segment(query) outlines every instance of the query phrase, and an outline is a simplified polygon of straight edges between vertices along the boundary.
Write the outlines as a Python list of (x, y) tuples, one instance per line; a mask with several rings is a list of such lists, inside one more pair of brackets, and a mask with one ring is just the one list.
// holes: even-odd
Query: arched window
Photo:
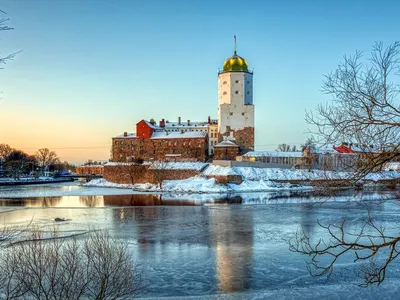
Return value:
[(227, 92), (225, 91), (224, 90), (223, 95), (227, 95)]
[(224, 81), (223, 84), (227, 84), (227, 81)]

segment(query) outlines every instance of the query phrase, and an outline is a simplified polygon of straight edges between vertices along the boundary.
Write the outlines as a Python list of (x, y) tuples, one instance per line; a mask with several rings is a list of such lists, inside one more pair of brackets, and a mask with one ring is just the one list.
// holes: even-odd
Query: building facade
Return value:
[(236, 37), (235, 44), (234, 55), (226, 60), (223, 67), (223, 70), (218, 73), (218, 121), (219, 143), (224, 139), (229, 139), (239, 146), (240, 152), (243, 153), (254, 150), (254, 135), (255, 113), (253, 101), (253, 73), (248, 70), (248, 65), (245, 59), (237, 55), (236, 48)]
[(153, 120), (149, 121), (143, 120), (136, 124), (136, 133), (125, 133), (119, 136), (112, 138), (111, 160), (117, 162), (123, 162), (139, 160), (150, 161), (150, 160), (197, 161), (205, 161), (208, 156), (208, 134), (204, 129), (195, 131), (191, 130), (178, 129), (169, 131), (164, 128), (166, 126), (157, 126)]
[(153, 160), (163, 160), (169, 158), (184, 160), (204, 161), (210, 157), (214, 156), (214, 146), (224, 141), (229, 141), (238, 146), (239, 154), (254, 150), (254, 116), (253, 93), (253, 73), (249, 71), (247, 61), (236, 54), (236, 37), (234, 55), (226, 60), (222, 71), (218, 73), (218, 119), (212, 119), (208, 117), (207, 121), (182, 121), (179, 116), (177, 123), (162, 119), (157, 125), (153, 118), (149, 121), (143, 120), (136, 124), (136, 133), (126, 133), (112, 138), (112, 144), (111, 157), (112, 161), (128, 161), (134, 159)]
[(214, 147), (215, 149), (214, 160), (236, 160), (236, 158), (239, 154), (239, 146), (232, 142), (228, 140), (225, 140), (220, 143), (219, 143)]

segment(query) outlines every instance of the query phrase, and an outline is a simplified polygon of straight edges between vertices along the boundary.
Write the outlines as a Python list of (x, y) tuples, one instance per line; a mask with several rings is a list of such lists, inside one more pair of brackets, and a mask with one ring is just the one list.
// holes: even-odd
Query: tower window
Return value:
[(239, 94), (239, 93), (238, 89), (236, 92), (235, 90), (235, 94)]
[(246, 115), (244, 114), (246, 113), (242, 112), (242, 116)]
[(239, 83), (239, 80), (236, 80), (235, 83)]
[(247, 93), (248, 96), (250, 94), (248, 90)]
[(224, 81), (223, 84), (227, 84), (227, 81)]
[(248, 84), (251, 82), (247, 81), (247, 85)]
[(230, 112), (230, 116), (233, 116), (233, 114), (234, 113)]
[(226, 90), (224, 93), (223, 91), (223, 95), (227, 95), (227, 94)]

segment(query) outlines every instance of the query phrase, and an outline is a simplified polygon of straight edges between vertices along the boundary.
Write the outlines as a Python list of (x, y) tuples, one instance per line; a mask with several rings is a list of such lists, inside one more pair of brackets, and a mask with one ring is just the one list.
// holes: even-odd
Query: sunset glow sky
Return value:
[(254, 73), (254, 99), (256, 115), (256, 150), (274, 150), (279, 142), (300, 145), (306, 138), (305, 110), (315, 108), (318, 103), (328, 99), (320, 91), (323, 75), (334, 69), (344, 54), (353, 54), (357, 49), (369, 53), (374, 42), (381, 41), (387, 44), (399, 39), (400, 19), (400, 1), (383, 1), (385, 5), (375, 1), (209, 1), (148, 0), (144, 1), (17, 0), (1, 1), (0, 9), (5, 11), (14, 30), (0, 33), (0, 55), (22, 51), (0, 71), (0, 142), (31, 153), (40, 148), (46, 147), (56, 151), (62, 159), (78, 164), (88, 159), (105, 160), (109, 158), (111, 138), (125, 131), (134, 132), (134, 125), (142, 119), (165, 119), (176, 122), (179, 116), (184, 120), (199, 121), (217, 117), (217, 74), (224, 61), (233, 51), (233, 34), (238, 38), (238, 54), (246, 59)]

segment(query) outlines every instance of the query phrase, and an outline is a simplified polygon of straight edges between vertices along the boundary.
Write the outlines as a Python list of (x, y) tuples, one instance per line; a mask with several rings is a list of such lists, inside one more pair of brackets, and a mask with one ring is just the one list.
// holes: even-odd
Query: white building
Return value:
[(236, 37), (235, 44), (234, 55), (226, 60), (224, 64), (223, 69), (218, 75), (218, 132), (223, 136), (235, 142), (240, 148), (241, 152), (246, 152), (254, 149), (254, 124), (253, 85), (253, 73), (248, 70), (248, 65), (245, 59), (237, 55), (236, 48)]
[(172, 132), (203, 131), (208, 133), (209, 151), (209, 155), (214, 154), (214, 146), (223, 140), (224, 137), (236, 143), (242, 152), (250, 151), (254, 149), (254, 116), (253, 93), (253, 73), (249, 71), (247, 62), (241, 57), (236, 54), (236, 37), (234, 55), (224, 62), (223, 71), (219, 72), (218, 77), (218, 120), (214, 120), (209, 117), (207, 122), (193, 122), (189, 120), (186, 122), (182, 122), (180, 116), (177, 122), (172, 122), (161, 120), (159, 127), (167, 131)]
[(182, 122), (179, 116), (178, 122), (171, 122), (167, 120), (165, 121), (164, 119), (160, 121), (160, 125), (159, 127), (166, 131), (171, 132), (207, 132), (208, 136), (208, 141), (209, 145), (208, 149), (208, 154), (211, 155), (214, 153), (214, 147), (218, 142), (218, 129), (217, 120), (209, 118), (206, 122), (197, 121), (193, 122), (194, 121), (187, 120), (187, 122)]

